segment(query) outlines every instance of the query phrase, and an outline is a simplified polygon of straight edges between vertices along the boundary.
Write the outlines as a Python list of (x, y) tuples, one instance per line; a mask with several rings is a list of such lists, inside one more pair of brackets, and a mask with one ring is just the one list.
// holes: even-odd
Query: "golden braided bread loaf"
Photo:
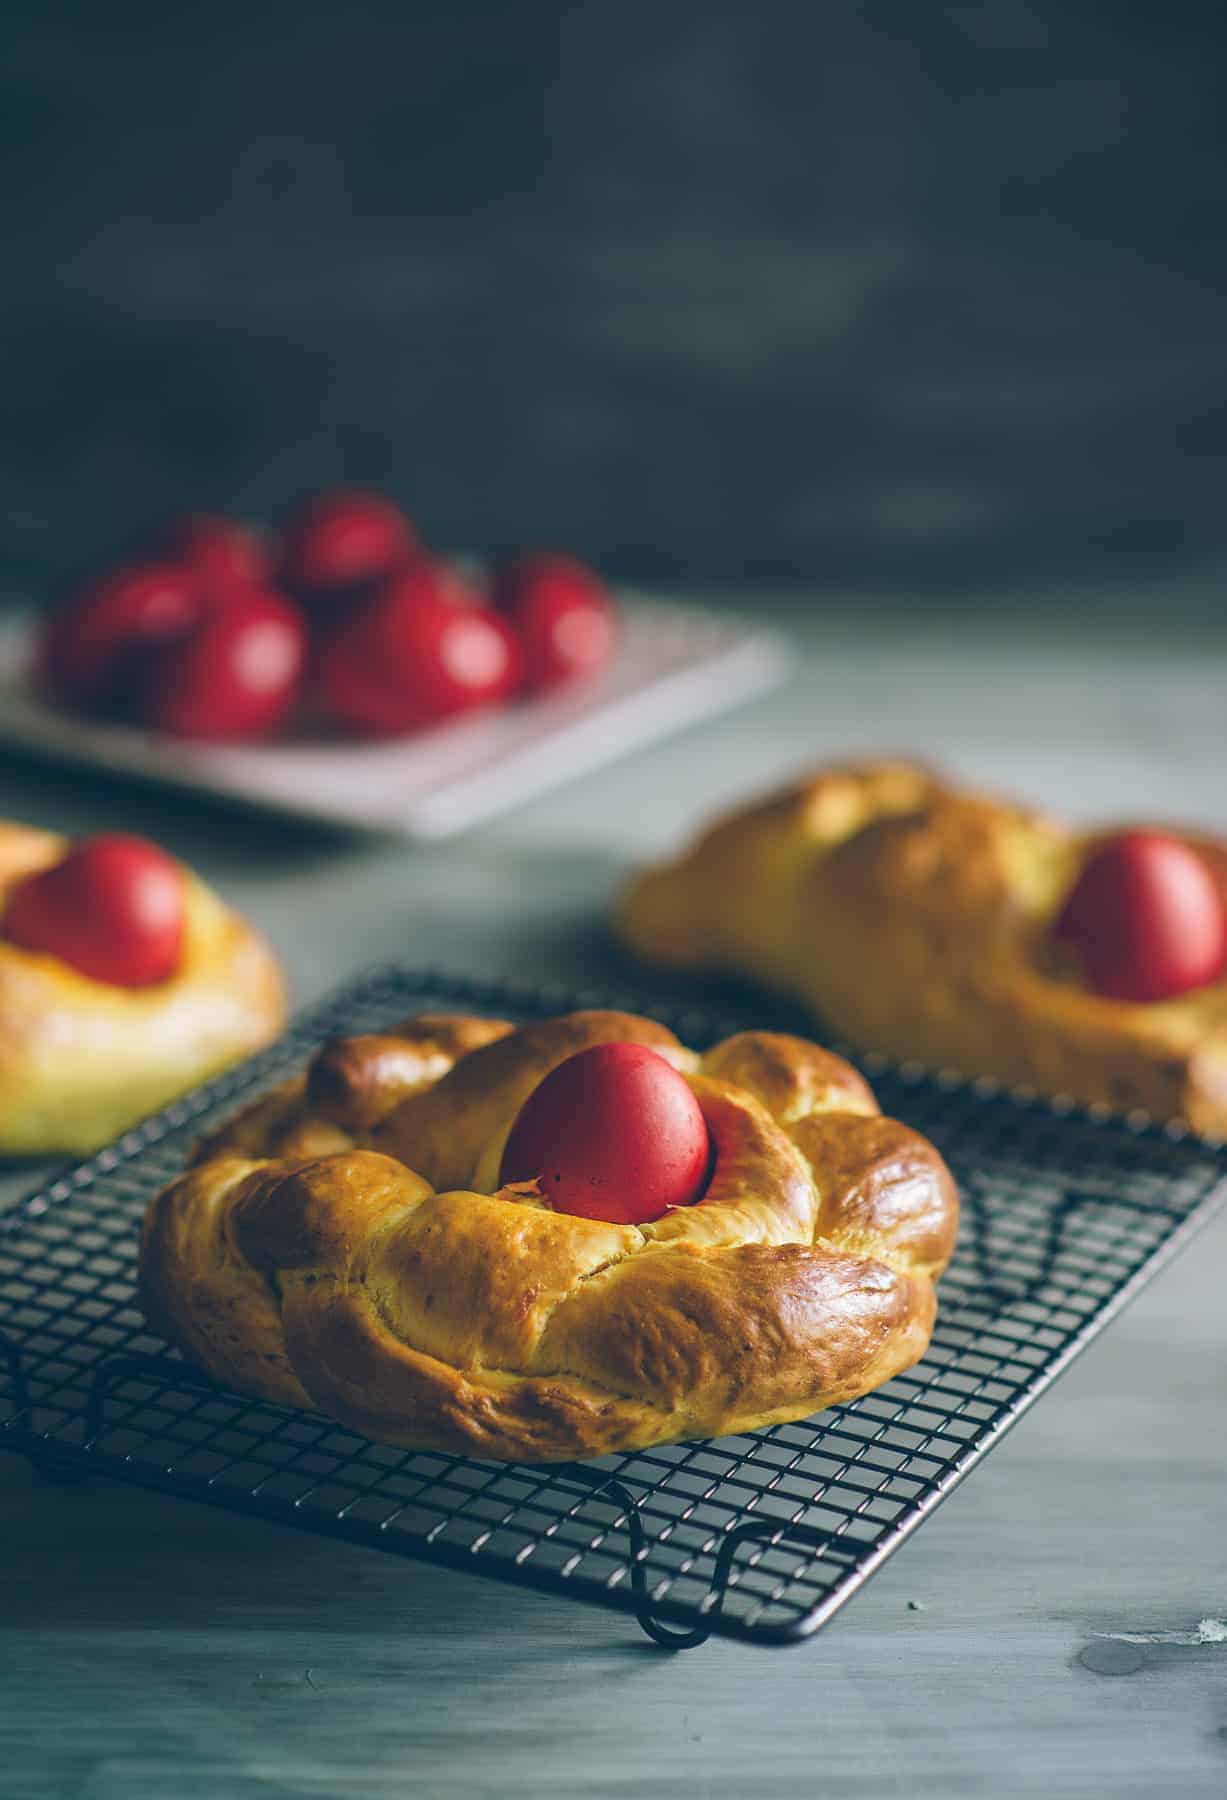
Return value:
[[(916, 764), (887, 762), (833, 766), (715, 823), (676, 861), (638, 876), (621, 897), (615, 925), (636, 953), (671, 966), (745, 973), (804, 1000), (832, 1030), (863, 1048), (1120, 1109), (1142, 1108), (1159, 1119), (1184, 1118), (1198, 1131), (1227, 1132), (1227, 981), (1162, 1002), (1133, 1005), (1088, 990), (1074, 963), (1052, 940), (1052, 922), (1089, 854), (1108, 834), (1077, 834), (1039, 813), (953, 787)], [(1227, 845), (1177, 832), (1200, 856), (1227, 893)]]
[[(652, 1020), (618, 1012), (581, 1012), (522, 1027), (476, 1018), (421, 1016), (386, 1035), (339, 1040), (323, 1047), (304, 1076), (264, 1099), (201, 1146), (196, 1164), (151, 1203), (141, 1246), (142, 1303), (153, 1326), (223, 1383), (291, 1406), (315, 1408), (374, 1438), (498, 1459), (559, 1460), (756, 1427), (801, 1416), (869, 1390), (913, 1363), (927, 1347), (935, 1311), (934, 1283), (952, 1252), (958, 1213), (953, 1183), (937, 1151), (914, 1131), (880, 1115), (869, 1087), (847, 1063), (801, 1038), (746, 1032), (698, 1057)], [(646, 1044), (685, 1075), (703, 1111), (715, 1150), (710, 1181), (700, 1201), (636, 1227), (553, 1212), (531, 1190), (497, 1187), (503, 1144), (526, 1097), (565, 1058), (597, 1044)]]

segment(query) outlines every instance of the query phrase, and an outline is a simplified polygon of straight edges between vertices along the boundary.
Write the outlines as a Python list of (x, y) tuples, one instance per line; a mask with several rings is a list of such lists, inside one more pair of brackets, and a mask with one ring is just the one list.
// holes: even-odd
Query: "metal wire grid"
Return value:
[(138, 1222), (151, 1195), (177, 1172), (202, 1125), (294, 1067), (328, 1033), (378, 1029), (417, 1007), (458, 1008), (524, 1018), (610, 1002), (652, 1011), (698, 1048), (746, 1022), (630, 997), (477, 983), (384, 969), (342, 992), (272, 1050), (178, 1103), (0, 1218), (0, 1397), (0, 1447), (22, 1451), (62, 1480), (98, 1473), (323, 1533), (633, 1612), (656, 1640), (685, 1648), (713, 1632), (759, 1642), (792, 1642), (816, 1631), (923, 1518), (1225, 1195), (1227, 1157), (1213, 1145), (904, 1071), (873, 1068), (881, 1104), (931, 1136), (950, 1161), (965, 1200), (960, 1249), (944, 1282), (933, 1345), (920, 1365), (863, 1399), (798, 1424), (574, 1466), (500, 1465), (379, 1446), (322, 1420), (215, 1389), (150, 1336), (133, 1302)]

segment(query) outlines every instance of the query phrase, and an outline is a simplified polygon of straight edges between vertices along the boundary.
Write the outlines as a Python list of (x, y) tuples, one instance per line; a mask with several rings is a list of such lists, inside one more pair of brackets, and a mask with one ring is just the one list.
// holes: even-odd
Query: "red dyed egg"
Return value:
[(227, 590), (237, 587), (253, 587), (267, 584), (272, 575), (271, 560), (264, 543), (256, 532), (237, 521), (218, 515), (194, 513), (182, 515), (168, 522), (156, 536), (156, 545), (163, 554), (188, 568), (211, 590)]
[(633, 1043), (611, 1043), (582, 1051), (558, 1065), (534, 1090), (518, 1115), (503, 1153), (500, 1175), (502, 1183), (534, 1180), (555, 1211), (633, 1225), (658, 1218), (671, 1208), (693, 1204), (705, 1189), (711, 1152), (707, 1125), (693, 1092), (681, 1075), (655, 1051)]
[(28, 950), (53, 955), (94, 980), (124, 987), (144, 987), (166, 980), (178, 966), (182, 955), (185, 918), (183, 875), (178, 865), (157, 846), (141, 838), (118, 833), (100, 835), (75, 846), (60, 863), (25, 877), (10, 890), (2, 923), (2, 936)]
[(491, 584), (491, 602), (513, 622), (523, 643), (525, 684), (529, 692), (542, 692), (596, 675), (609, 661), (616, 641), (616, 610), (607, 589), (595, 573), (574, 558), (558, 554), (535, 553), (520, 555), (496, 567)]
[(198, 582), (191, 569), (165, 561), (122, 566), (85, 585), (47, 621), (42, 637), (37, 675), (39, 686), (54, 698), (90, 710), (127, 715), (134, 709), (138, 674), (150, 652), (184, 635), (194, 627), (204, 609)]
[(307, 627), (297, 607), (276, 593), (256, 590), (233, 591), (217, 600), (196, 629), (151, 660), (143, 682), (143, 718), (153, 729), (184, 737), (221, 742), (260, 738), (276, 730), (287, 719), (297, 697), (307, 658)]
[(394, 735), (419, 729), (451, 716), (504, 701), (519, 685), (520, 648), (507, 622), (492, 610), (465, 600), (459, 580), (447, 569), (424, 559), (387, 583), (368, 602), (343, 618), (339, 626), (322, 638), (319, 648), (319, 684), (326, 708), (335, 719), (352, 731), (373, 736)]
[(1137, 1003), (1162, 1001), (1219, 979), (1227, 968), (1227, 914), (1221, 894), (1205, 862), (1190, 847), (1157, 832), (1135, 831), (1102, 842), (1088, 859), (1057, 920), (1053, 935), (1076, 951), (1091, 987), (1105, 997)]
[(408, 562), (416, 547), (416, 533), (400, 508), (378, 493), (336, 488), (312, 497), (286, 525), (283, 539), (282, 578), (301, 598), (320, 599), (345, 595), (355, 587), (391, 573)]

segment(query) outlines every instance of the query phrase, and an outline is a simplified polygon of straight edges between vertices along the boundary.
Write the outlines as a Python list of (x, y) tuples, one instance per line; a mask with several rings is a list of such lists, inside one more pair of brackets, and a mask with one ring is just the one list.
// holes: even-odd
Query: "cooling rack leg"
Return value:
[(689, 1629), (669, 1626), (656, 1617), (648, 1589), (646, 1538), (636, 1503), (619, 1483), (608, 1483), (621, 1502), (624, 1494), (631, 1507), (630, 1524), (633, 1556), (632, 1585), (637, 1604), (636, 1613), (641, 1628), (658, 1646), (673, 1651), (694, 1648), (706, 1641), (722, 1609), (736, 1556), (744, 1546), (791, 1543), (803, 1545), (810, 1552), (824, 1544), (826, 1535), (794, 1523), (783, 1525), (764, 1520), (749, 1520), (727, 1534), (720, 1547), (707, 1595), (699, 1610), (712, 1624)]
[(688, 1628), (669, 1626), (656, 1617), (648, 1583), (647, 1562), (649, 1547), (639, 1510), (640, 1501), (618, 1480), (575, 1465), (568, 1470), (569, 1475), (591, 1489), (593, 1499), (607, 1496), (623, 1509), (627, 1518), (631, 1551), (631, 1579), (636, 1618), (645, 1635), (660, 1648), (673, 1652), (699, 1647), (711, 1634), (707, 1627)]
[(641, 1629), (656, 1646), (672, 1653), (699, 1647), (709, 1639), (710, 1633), (706, 1628), (687, 1629), (670, 1627), (654, 1617), (649, 1607), (645, 1609), (637, 1609), (636, 1616)]
[(828, 1535), (796, 1522), (750, 1519), (728, 1532), (721, 1543), (707, 1593), (697, 1609), (704, 1623), (693, 1627), (670, 1625), (659, 1617), (650, 1591), (648, 1567), (649, 1543), (640, 1510), (641, 1503), (618, 1478), (602, 1477), (578, 1465), (568, 1472), (592, 1488), (593, 1498), (607, 1496), (626, 1512), (631, 1548), (631, 1577), (636, 1616), (642, 1630), (657, 1646), (672, 1652), (696, 1648), (708, 1639), (722, 1610), (736, 1558), (744, 1547), (789, 1544), (800, 1548), (808, 1555), (822, 1552)]

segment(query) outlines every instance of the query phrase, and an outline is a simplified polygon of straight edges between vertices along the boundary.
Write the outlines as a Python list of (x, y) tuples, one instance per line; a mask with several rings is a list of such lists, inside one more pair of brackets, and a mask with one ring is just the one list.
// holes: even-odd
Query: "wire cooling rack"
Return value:
[[(634, 1613), (655, 1640), (682, 1649), (716, 1633), (766, 1644), (796, 1641), (815, 1632), (910, 1533), (1225, 1196), (1227, 1156), (1216, 1146), (1142, 1123), (1059, 1111), (1045, 1102), (872, 1063), (881, 1105), (932, 1137), (953, 1167), (965, 1203), (959, 1251), (944, 1281), (933, 1346), (917, 1367), (857, 1402), (765, 1431), (565, 1466), (500, 1465), (380, 1446), (327, 1422), (216, 1388), (151, 1337), (133, 1300), (138, 1226), (148, 1199), (178, 1171), (202, 1126), (289, 1071), (327, 1034), (377, 1029), (422, 1006), (527, 1018), (610, 1002), (653, 1012), (696, 1049), (752, 1021), (628, 996), (507, 987), (394, 969), (372, 972), (299, 1024), (278, 1045), (150, 1120), (0, 1217), (0, 1446), (24, 1453), (54, 1479), (107, 1476), (344, 1539)], [(786, 1025), (796, 1018), (758, 1004), (752, 1023)]]

